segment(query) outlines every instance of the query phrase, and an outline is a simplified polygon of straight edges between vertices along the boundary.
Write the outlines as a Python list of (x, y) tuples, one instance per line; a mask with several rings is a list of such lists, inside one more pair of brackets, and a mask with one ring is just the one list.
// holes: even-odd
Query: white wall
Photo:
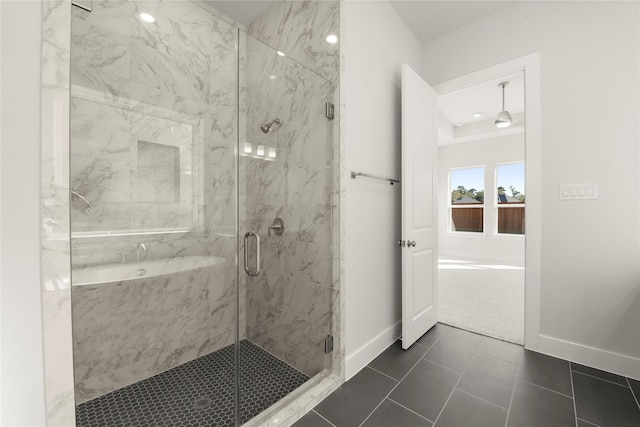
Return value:
[[(476, 141), (438, 147), (438, 184), (439, 188), (438, 219), (438, 256), (463, 257), (474, 259), (519, 263), (524, 263), (524, 237), (513, 235), (498, 235), (494, 234), (495, 210), (493, 202), (497, 197), (494, 183), (494, 171), (498, 164), (524, 161), (524, 134), (517, 134)], [(451, 169), (455, 168), (485, 166), (485, 194), (484, 233), (453, 233), (449, 231), (449, 209), (448, 204), (450, 196), (448, 177)]]
[(2, 378), (1, 387), (2, 394), (0, 426), (45, 426), (45, 412), (40, 275), (40, 87), (41, 2), (0, 1), (1, 14), (0, 81), (1, 102), (0, 159), (1, 184), (0, 263), (0, 286), (2, 297), (0, 309), (2, 349), (0, 373)]
[[(541, 69), (542, 153), (541, 164), (542, 206), (541, 305), (540, 336), (532, 340), (532, 346), (542, 351), (634, 377), (640, 378), (640, 351), (639, 196), (639, 89), (640, 63), (639, 4), (634, 2), (527, 2), (512, 7), (430, 42), (424, 46), (425, 73), (430, 84), (440, 83), (535, 51), (540, 53)], [(562, 183), (592, 183), (599, 185), (599, 199), (594, 201), (558, 202), (558, 185)]]
[[(420, 73), (422, 65), (421, 45), (387, 1), (347, 1), (344, 6), (346, 32), (344, 36), (346, 65), (346, 73), (343, 77), (345, 98), (345, 172), (356, 171), (397, 178), (400, 174), (400, 65), (405, 62)], [(380, 181), (347, 178), (346, 186), (345, 255), (346, 321), (346, 378), (352, 376), (394, 341), (393, 335), (397, 333), (401, 303), (400, 251), (395, 242), (400, 238), (400, 188)]]

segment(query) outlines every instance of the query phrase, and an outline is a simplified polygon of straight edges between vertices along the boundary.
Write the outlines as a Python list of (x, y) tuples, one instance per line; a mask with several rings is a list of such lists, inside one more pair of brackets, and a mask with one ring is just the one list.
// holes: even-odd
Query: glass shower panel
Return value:
[(333, 122), (326, 117), (326, 103), (331, 101), (333, 90), (330, 82), (277, 50), (240, 31), (239, 42), (239, 198), (239, 259), (247, 265), (239, 267), (239, 339), (240, 373), (239, 416), (243, 424), (273, 404), (283, 405), (296, 395), (294, 391), (311, 379), (318, 380), (331, 370), (331, 353), (325, 353), (325, 346), (330, 344), (332, 309), (332, 176)]
[(93, 1), (91, 12), (74, 7), (72, 19), (70, 137), (73, 340), (78, 425), (168, 425), (235, 425), (236, 409), (234, 346), (236, 334), (237, 172), (237, 29), (201, 5), (186, 1)]

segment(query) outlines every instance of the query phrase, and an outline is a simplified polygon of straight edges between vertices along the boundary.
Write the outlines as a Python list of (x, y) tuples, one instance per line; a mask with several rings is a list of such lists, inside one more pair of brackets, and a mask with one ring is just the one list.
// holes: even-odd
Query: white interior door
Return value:
[(408, 348), (437, 322), (437, 219), (436, 205), (437, 137), (438, 113), (436, 92), (416, 73), (407, 64), (402, 65), (402, 174), (401, 178), (402, 198), (402, 240), (405, 244), (402, 248), (402, 345), (404, 349)]

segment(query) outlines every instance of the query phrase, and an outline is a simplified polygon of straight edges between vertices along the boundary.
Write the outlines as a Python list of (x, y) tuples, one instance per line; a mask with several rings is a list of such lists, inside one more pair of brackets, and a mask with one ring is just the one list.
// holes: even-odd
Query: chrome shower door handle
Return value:
[(256, 240), (256, 267), (254, 271), (254, 275), (257, 276), (260, 274), (260, 239), (258, 234), (257, 233), (253, 233)]
[[(258, 234), (252, 231), (247, 231), (244, 236), (244, 269), (247, 275), (254, 277), (259, 275), (260, 271), (260, 239)], [(250, 268), (248, 264), (249, 264), (248, 244), (251, 237), (254, 237), (256, 241), (256, 264), (255, 268)]]

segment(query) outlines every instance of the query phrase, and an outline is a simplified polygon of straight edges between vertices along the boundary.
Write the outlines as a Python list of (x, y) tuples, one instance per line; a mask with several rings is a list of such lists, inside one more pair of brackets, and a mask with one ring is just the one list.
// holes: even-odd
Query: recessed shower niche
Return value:
[(85, 87), (74, 87), (72, 94), (72, 144), (70, 168), (72, 177), (72, 232), (77, 237), (83, 237), (120, 234), (124, 235), (154, 231), (186, 231), (202, 227), (199, 214), (203, 196), (201, 138), (202, 119), (196, 116), (177, 113), (139, 101), (133, 105), (130, 101), (102, 96)]
[[(315, 400), (323, 394), (313, 387), (332, 387), (339, 382), (339, 354), (329, 352), (333, 340), (340, 349), (336, 308), (340, 297), (336, 268), (337, 174), (334, 138), (339, 124), (325, 117), (326, 103), (335, 103), (338, 50), (324, 39), (339, 28), (339, 1), (279, 1), (271, 3), (249, 26), (239, 24), (204, 3), (193, 1), (92, 1), (92, 11), (72, 7), (70, 119), (71, 263), (75, 396), (78, 425), (257, 425), (307, 391)], [(282, 233), (268, 232), (277, 217), (286, 225)], [(255, 276), (245, 273), (244, 259), (248, 261)], [(283, 40), (270, 46), (276, 32)], [(253, 236), (246, 248), (244, 236)]]
[[(179, 203), (181, 199), (180, 176), (180, 155), (179, 148), (175, 146), (138, 140), (137, 145), (135, 180), (135, 198), (139, 202), (162, 204), (172, 204)], [(188, 174), (192, 172), (189, 167)]]

